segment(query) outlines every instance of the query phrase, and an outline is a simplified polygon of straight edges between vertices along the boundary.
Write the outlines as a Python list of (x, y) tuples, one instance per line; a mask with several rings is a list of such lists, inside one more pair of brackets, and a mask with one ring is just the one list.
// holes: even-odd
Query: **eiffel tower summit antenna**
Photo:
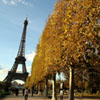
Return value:
[[(8, 73), (7, 77), (4, 79), (4, 82), (8, 83), (12, 83), (10, 82), (17, 79), (22, 80), (25, 82), (28, 75), (28, 73), (26, 68), (26, 64), (25, 61), (26, 63), (25, 54), (25, 47), (26, 37), (26, 33), (28, 22), (27, 17), (26, 20), (24, 22), (24, 26), (22, 35), (20, 45), (18, 50), (17, 57), (16, 56), (15, 61), (12, 68), (11, 69)], [(19, 64), (22, 64), (22, 73), (17, 73), (17, 69)]]

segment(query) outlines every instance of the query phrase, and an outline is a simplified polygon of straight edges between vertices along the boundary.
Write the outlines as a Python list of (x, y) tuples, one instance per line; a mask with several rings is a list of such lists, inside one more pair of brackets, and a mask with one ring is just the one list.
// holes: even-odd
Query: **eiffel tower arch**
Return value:
[[(24, 22), (24, 26), (21, 40), (19, 48), (17, 55), (17, 58), (16, 56), (15, 61), (12, 68), (11, 69), (8, 73), (8, 74), (4, 80), (4, 82), (8, 83), (12, 83), (10, 82), (17, 79), (21, 80), (25, 82), (28, 75), (28, 73), (26, 68), (26, 64), (25, 61), (26, 63), (25, 54), (25, 45), (26, 35), (26, 31), (28, 23), (28, 22), (27, 18)], [(17, 71), (19, 63), (20, 64), (22, 65), (22, 73), (18, 73)]]

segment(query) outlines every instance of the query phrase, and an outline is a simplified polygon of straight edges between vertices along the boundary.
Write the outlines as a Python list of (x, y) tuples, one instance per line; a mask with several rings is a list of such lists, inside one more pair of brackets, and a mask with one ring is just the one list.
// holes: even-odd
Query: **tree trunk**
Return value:
[(57, 100), (56, 91), (56, 75), (53, 75), (52, 86), (52, 100)]
[(46, 97), (48, 97), (48, 77), (46, 77), (46, 83), (45, 87), (46, 91)]
[(74, 100), (74, 70), (71, 66), (70, 69), (70, 74), (69, 87), (69, 100)]

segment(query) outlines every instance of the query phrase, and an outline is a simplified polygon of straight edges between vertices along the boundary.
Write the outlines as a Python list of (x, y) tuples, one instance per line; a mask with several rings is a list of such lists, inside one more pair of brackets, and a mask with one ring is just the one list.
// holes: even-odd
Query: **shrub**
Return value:
[(10, 94), (9, 90), (8, 92), (3, 91), (5, 90), (0, 90), (0, 99), (1, 97), (5, 97), (5, 96)]

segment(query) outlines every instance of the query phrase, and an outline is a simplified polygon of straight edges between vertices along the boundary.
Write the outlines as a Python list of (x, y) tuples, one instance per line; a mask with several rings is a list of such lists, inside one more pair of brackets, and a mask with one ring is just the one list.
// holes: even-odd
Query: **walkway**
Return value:
[[(4, 98), (0, 98), (0, 100), (24, 100), (24, 98), (20, 93), (20, 95), (16, 97), (14, 93), (13, 95), (9, 95)], [(30, 94), (28, 100), (51, 100), (53, 99), (49, 99), (45, 97), (41, 96), (34, 95), (33, 98)], [(88, 99), (84, 98), (85, 99), (81, 98), (75, 98), (75, 100), (100, 100), (100, 98), (98, 99), (92, 99), (86, 98)], [(68, 97), (64, 97), (64, 100), (68, 100)], [(56, 100), (61, 100), (59, 98)]]
[[(13, 95), (9, 95), (3, 98), (0, 98), (0, 100), (24, 100), (24, 96), (21, 95), (21, 94), (17, 96), (14, 95), (16, 94), (11, 94)], [(36, 95), (32, 97), (32, 96), (29, 95), (28, 100), (51, 100), (46, 98), (47, 97), (40, 96), (36, 96)]]

